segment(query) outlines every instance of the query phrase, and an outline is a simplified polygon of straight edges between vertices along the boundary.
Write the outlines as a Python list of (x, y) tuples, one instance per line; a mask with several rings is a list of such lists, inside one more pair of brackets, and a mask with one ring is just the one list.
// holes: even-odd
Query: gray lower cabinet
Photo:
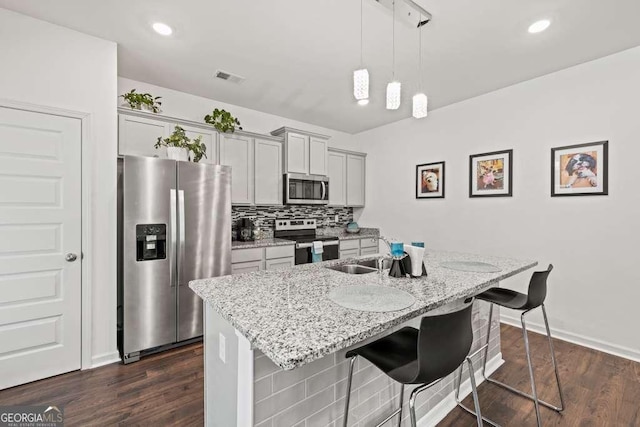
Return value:
[(239, 274), (249, 272), (290, 268), (295, 265), (295, 248), (292, 243), (291, 245), (278, 246), (232, 250), (232, 274)]
[(232, 266), (232, 274), (239, 274), (251, 272), (255, 272), (263, 270), (263, 265), (262, 261), (253, 261), (249, 262), (233, 263)]
[(340, 259), (345, 259), (359, 256), (379, 254), (378, 241), (378, 237), (367, 237), (367, 238), (343, 240), (340, 241)]
[(278, 259), (266, 260), (266, 270), (277, 270), (290, 268), (295, 266), (295, 262), (294, 258), (284, 258), (282, 259)]

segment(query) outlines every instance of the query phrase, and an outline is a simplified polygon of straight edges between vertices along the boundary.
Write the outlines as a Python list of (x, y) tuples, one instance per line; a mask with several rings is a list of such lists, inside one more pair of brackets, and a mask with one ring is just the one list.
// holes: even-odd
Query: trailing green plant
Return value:
[(154, 146), (157, 150), (161, 147), (168, 147), (185, 148), (193, 153), (192, 161), (198, 163), (204, 156), (206, 159), (206, 145), (201, 142), (202, 136), (197, 137), (192, 140), (186, 136), (185, 130), (177, 124), (172, 134), (166, 138), (158, 137), (157, 141)]
[(143, 105), (146, 109), (150, 110), (154, 113), (158, 113), (162, 104), (159, 100), (162, 97), (154, 97), (148, 93), (137, 93), (135, 88), (121, 96), (129, 105), (133, 109), (141, 109)]
[(233, 117), (230, 113), (223, 109), (219, 109), (215, 108), (212, 113), (205, 116), (204, 119), (205, 122), (214, 126), (218, 131), (223, 132), (234, 132), (236, 128), (236, 125), (239, 130), (242, 130), (241, 124), (237, 118)]

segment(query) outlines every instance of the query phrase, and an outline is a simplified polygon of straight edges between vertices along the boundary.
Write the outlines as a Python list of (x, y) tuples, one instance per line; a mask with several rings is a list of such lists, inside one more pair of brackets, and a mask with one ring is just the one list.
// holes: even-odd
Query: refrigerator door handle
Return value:
[[(176, 190), (171, 188), (170, 193), (170, 222), (171, 220), (170, 228), (171, 232), (170, 233), (170, 260), (173, 259), (176, 250), (177, 236), (177, 221)], [(175, 287), (177, 282), (176, 273), (176, 268), (173, 262), (169, 262), (170, 278), (170, 287)]]
[(178, 209), (179, 207), (178, 216), (179, 223), (178, 238), (178, 267), (177, 282), (181, 281), (182, 269), (184, 264), (185, 250), (185, 209), (184, 190), (178, 190)]

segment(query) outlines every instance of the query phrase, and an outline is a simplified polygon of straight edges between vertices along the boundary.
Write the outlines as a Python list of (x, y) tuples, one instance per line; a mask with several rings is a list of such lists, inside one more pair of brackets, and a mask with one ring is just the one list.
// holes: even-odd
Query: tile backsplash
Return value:
[[(238, 219), (244, 218), (248, 218), (254, 221), (255, 226), (260, 229), (262, 238), (269, 238), (273, 237), (275, 223), (275, 219), (297, 219), (295, 218), (316, 219), (318, 227), (341, 227), (353, 220), (353, 208), (304, 205), (290, 205), (288, 206), (232, 206), (232, 220), (233, 236), (236, 236), (236, 223)], [(334, 220), (337, 214), (339, 221)]]

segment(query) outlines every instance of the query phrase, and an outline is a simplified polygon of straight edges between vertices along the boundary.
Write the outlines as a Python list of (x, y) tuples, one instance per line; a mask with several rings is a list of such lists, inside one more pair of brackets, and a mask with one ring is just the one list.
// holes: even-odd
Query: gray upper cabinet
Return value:
[(364, 207), (365, 203), (366, 156), (367, 154), (337, 149), (328, 149), (329, 202), (330, 206)]
[(265, 139), (255, 138), (255, 205), (283, 205), (282, 143), (278, 141), (274, 141)]
[(309, 174), (314, 175), (320, 175), (324, 176), (328, 175), (328, 140), (326, 139), (310, 136), (309, 139)]
[(253, 204), (254, 198), (254, 142), (253, 138), (233, 134), (220, 134), (220, 165), (227, 165), (232, 167), (232, 204), (237, 205), (248, 205)]
[(119, 134), (118, 155), (130, 155), (152, 157), (156, 156), (166, 158), (166, 149), (162, 148), (157, 151), (154, 147), (158, 137), (167, 137), (171, 131), (171, 127), (170, 123), (139, 116), (119, 114)]
[[(185, 130), (186, 136), (192, 140), (200, 136), (201, 138), (201, 142), (205, 144), (206, 148), (206, 158), (200, 160), (201, 163), (218, 164), (218, 155), (219, 151), (218, 144), (218, 134), (216, 131), (190, 126), (178, 124)], [(173, 132), (174, 128), (172, 126), (169, 133)]]
[(318, 175), (328, 175), (328, 136), (303, 131), (285, 127), (283, 127), (271, 132), (272, 136), (284, 136), (284, 173), (294, 173)]
[(361, 207), (365, 205), (365, 185), (366, 163), (366, 157), (361, 155), (347, 154), (347, 185), (346, 198), (347, 206), (357, 207)]
[(346, 154), (341, 152), (329, 151), (328, 154), (328, 165), (329, 187), (329, 205), (334, 206), (346, 206), (347, 174), (347, 167)]
[(201, 135), (201, 140), (206, 146), (206, 157), (200, 161), (204, 163), (218, 164), (218, 134), (214, 129), (204, 124), (200, 126), (180, 122), (170, 117), (158, 116), (154, 117), (149, 113), (125, 110), (121, 110), (119, 116), (118, 155), (128, 155), (167, 158), (166, 148), (155, 149), (154, 146), (157, 141), (158, 137), (167, 138), (174, 130), (176, 125), (182, 126), (188, 138), (194, 139)]

